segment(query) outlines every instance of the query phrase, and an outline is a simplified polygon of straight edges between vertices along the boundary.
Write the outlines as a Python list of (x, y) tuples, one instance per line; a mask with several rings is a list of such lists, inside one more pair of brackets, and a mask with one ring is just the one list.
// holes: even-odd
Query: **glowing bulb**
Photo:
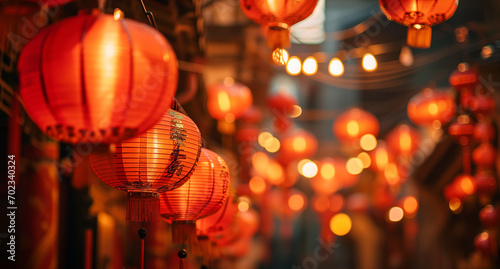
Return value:
[(300, 74), (301, 70), (301, 62), (299, 58), (295, 56), (294, 56), (290, 58), (286, 65), (286, 69), (287, 73), (294, 76)]
[(272, 59), (275, 64), (280, 65), (284, 65), (287, 63), (289, 55), (286, 49), (278, 48), (272, 52)]
[(326, 180), (330, 180), (334, 178), (335, 174), (335, 167), (330, 163), (326, 163), (321, 166), (320, 173), (321, 177)]
[(334, 58), (330, 61), (329, 66), (329, 72), (332, 76), (336, 77), (341, 76), (344, 72), (344, 66), (342, 62), (339, 58)]
[(403, 46), (401, 50), (401, 52), (399, 56), (399, 60), (402, 65), (406, 67), (412, 66), (414, 62), (414, 57), (411, 50), (408, 46)]
[(357, 175), (361, 173), (363, 169), (363, 162), (358, 158), (352, 158), (348, 160), (346, 164), (346, 168), (348, 173), (353, 175)]
[(348, 134), (352, 137), (356, 137), (359, 133), (359, 124), (354, 120), (349, 120), (347, 124), (347, 130)]
[(290, 196), (288, 200), (288, 204), (291, 210), (298, 211), (301, 210), (304, 206), (305, 202), (303, 197), (299, 194), (294, 194)]
[(266, 188), (266, 184), (264, 179), (262, 177), (258, 176), (255, 176), (250, 179), (248, 184), (251, 191), (256, 194), (260, 194), (264, 192)]
[(404, 215), (404, 214), (403, 210), (399, 207), (393, 207), (389, 210), (388, 215), (388, 219), (392, 222), (397, 222), (401, 221)]
[(123, 11), (119, 10), (121, 9), (116, 8), (114, 11), (114, 15), (113, 16), (114, 20), (118, 20), (123, 19), (124, 15)]
[(409, 196), (405, 198), (403, 204), (403, 208), (406, 213), (410, 215), (412, 215), (417, 211), (418, 207), (418, 202), (416, 198), (412, 196)]
[(333, 233), (338, 236), (343, 236), (350, 232), (352, 226), (352, 222), (350, 217), (347, 215), (343, 213), (338, 213), (331, 218), (330, 223), (330, 228)]
[(262, 132), (258, 135), (258, 139), (257, 140), (260, 146), (265, 147), (266, 141), (269, 139), (273, 137), (273, 135), (271, 133), (267, 132)]
[(265, 145), (264, 147), (268, 152), (273, 153), (277, 152), (280, 148), (280, 141), (275, 137), (271, 137), (265, 141)]
[(302, 166), (302, 173), (301, 173), (304, 177), (311, 178), (315, 177), (318, 172), (318, 166), (313, 161), (309, 161)]
[(225, 91), (221, 91), (217, 93), (217, 98), (219, 107), (222, 112), (226, 112), (230, 110), (230, 101), (228, 93)]
[(374, 71), (377, 67), (377, 61), (375, 57), (370, 53), (367, 53), (363, 56), (362, 61), (362, 65), (364, 69), (364, 70), (369, 72)]
[(302, 71), (303, 69), (304, 74), (309, 75), (313, 75), (317, 72), (318, 68), (318, 64), (316, 58), (315, 58), (312, 56), (310, 56), (305, 59), (302, 66)]
[(361, 160), (363, 164), (363, 168), (367, 168), (371, 166), (371, 159), (367, 152), (362, 152), (358, 154), (357, 158)]
[(370, 151), (376, 148), (377, 144), (377, 140), (375, 136), (371, 134), (364, 134), (360, 139), (360, 145), (362, 149), (366, 151)]
[(249, 206), (248, 202), (244, 201), (242, 201), (238, 203), (238, 210), (241, 212), (246, 212), (248, 211), (250, 206)]
[(301, 107), (297, 105), (293, 105), (292, 108), (292, 110), (290, 114), (288, 115), (292, 118), (296, 118), (299, 117), (302, 113), (302, 109)]

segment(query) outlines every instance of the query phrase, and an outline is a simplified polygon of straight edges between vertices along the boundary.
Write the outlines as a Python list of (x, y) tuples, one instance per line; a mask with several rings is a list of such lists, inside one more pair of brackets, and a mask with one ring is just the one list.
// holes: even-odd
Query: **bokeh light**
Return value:
[(334, 58), (330, 61), (328, 69), (330, 74), (335, 77), (341, 76), (344, 72), (344, 66), (342, 62), (339, 58)]
[(318, 69), (318, 64), (316, 58), (312, 56), (310, 56), (305, 59), (303, 63), (302, 68), (303, 73), (310, 76), (316, 74), (316, 73)]
[(377, 67), (377, 61), (375, 57), (370, 53), (367, 53), (363, 56), (362, 61), (362, 65), (364, 70), (369, 72), (374, 71)]
[(266, 187), (266, 183), (264, 179), (262, 177), (258, 176), (253, 176), (249, 181), (249, 188), (253, 193), (257, 194), (261, 194), (265, 191)]
[(295, 211), (299, 211), (303, 209), (305, 202), (303, 195), (297, 193), (291, 195), (288, 200), (288, 204), (290, 208), (291, 209)]
[(372, 134), (364, 134), (360, 139), (360, 146), (363, 150), (368, 151), (374, 150), (375, 149), (377, 145), (377, 141), (376, 137)]
[(304, 177), (311, 178), (315, 177), (318, 172), (318, 167), (316, 163), (312, 161), (307, 161), (302, 167), (302, 173), (301, 173)]
[(288, 61), (286, 65), (286, 70), (288, 74), (296, 76), (296, 75), (300, 74), (302, 66), (301, 62), (299, 58), (295, 56), (292, 56)]
[(404, 213), (402, 208), (398, 207), (393, 207), (389, 210), (388, 215), (388, 219), (392, 222), (397, 222), (401, 221), (404, 216)]
[(338, 236), (343, 236), (349, 233), (352, 227), (352, 223), (351, 219), (347, 214), (343, 213), (338, 213), (331, 218), (330, 223), (330, 228), (333, 233)]
[(347, 172), (353, 175), (357, 175), (361, 173), (363, 170), (363, 162), (358, 158), (351, 158), (347, 161), (346, 166)]

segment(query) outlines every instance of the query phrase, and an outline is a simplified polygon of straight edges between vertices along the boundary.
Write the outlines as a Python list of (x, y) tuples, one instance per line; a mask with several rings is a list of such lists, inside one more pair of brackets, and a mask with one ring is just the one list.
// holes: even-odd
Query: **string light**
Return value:
[(288, 74), (295, 76), (301, 73), (301, 62), (299, 58), (295, 56), (292, 56), (288, 61), (286, 65), (286, 70)]
[(272, 60), (275, 64), (280, 65), (285, 65), (288, 61), (289, 54), (288, 53), (286, 49), (282, 49), (278, 48), (272, 52)]
[(362, 61), (362, 65), (364, 70), (369, 72), (374, 71), (377, 67), (377, 61), (373, 54), (369, 53), (367, 53), (363, 56)]
[(316, 73), (318, 69), (318, 64), (316, 58), (312, 56), (310, 56), (305, 59), (303, 63), (302, 68), (303, 73), (310, 76), (316, 74)]
[(334, 58), (330, 61), (328, 70), (331, 75), (335, 77), (337, 77), (341, 76), (344, 72), (344, 66), (342, 62), (339, 58)]

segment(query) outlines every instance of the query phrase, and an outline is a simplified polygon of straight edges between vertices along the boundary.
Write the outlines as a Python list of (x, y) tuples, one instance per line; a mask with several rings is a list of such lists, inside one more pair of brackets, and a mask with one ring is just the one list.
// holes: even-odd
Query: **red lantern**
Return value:
[(160, 204), (159, 193), (178, 188), (186, 182), (193, 172), (200, 153), (202, 140), (201, 135), (195, 123), (188, 117), (170, 109), (156, 125), (141, 135), (118, 143), (112, 153), (108, 154), (95, 152), (91, 154), (91, 161), (94, 172), (101, 180), (115, 188), (128, 192), (127, 220), (136, 221), (155, 221), (159, 214)]
[(490, 257), (496, 253), (496, 244), (494, 236), (487, 232), (482, 232), (482, 233), (476, 236), (474, 240), (474, 246), (482, 255), (486, 257)]
[(473, 162), (477, 165), (479, 169), (486, 169), (493, 168), (495, 164), (496, 158), (496, 150), (491, 144), (487, 143), (486, 144), (482, 144), (472, 151), (472, 158)]
[(479, 117), (487, 117), (492, 115), (495, 111), (495, 101), (493, 97), (488, 95), (479, 95), (469, 100), (469, 107), (473, 114)]
[(463, 200), (468, 196), (474, 194), (476, 190), (475, 179), (471, 175), (467, 174), (461, 174), (456, 176), (452, 182), (446, 186), (444, 192), (445, 192), (445, 196), (449, 201), (453, 198), (458, 198), (459, 200)]
[(196, 234), (196, 220), (213, 214), (223, 206), (227, 199), (230, 180), (228, 167), (223, 159), (215, 153), (207, 149), (202, 148), (199, 160), (196, 169), (188, 181), (180, 187), (172, 191), (164, 192), (160, 195), (161, 202), (160, 212), (161, 216), (167, 220), (172, 221), (172, 234), (174, 243), (180, 243), (193, 241)]
[(438, 1), (430, 0), (379, 0), (379, 4), (381, 9), (388, 19), (408, 27), (407, 44), (412, 47), (419, 48), (429, 48), (431, 44), (432, 31), (431, 26), (444, 22), (453, 15), (457, 7), (458, 1), (454, 0), (442, 0)]
[(500, 213), (498, 209), (493, 206), (489, 204), (484, 207), (484, 208), (480, 210), (479, 214), (479, 218), (481, 222), (484, 227), (494, 229), (500, 222)]
[(473, 133), (474, 129), (474, 125), (470, 117), (466, 115), (461, 115), (457, 117), (457, 118), (449, 127), (448, 131), (450, 135), (456, 139), (462, 146), (468, 145), (470, 143)]
[(393, 162), (393, 158), (391, 154), (390, 154), (384, 141), (378, 141), (377, 143), (377, 147), (373, 150), (369, 152), (369, 154), (371, 161), (370, 169), (376, 172), (384, 172), (385, 169), (387, 165), (391, 162)]
[(251, 109), (253, 101), (252, 94), (249, 88), (242, 84), (236, 83), (231, 79), (226, 79), (223, 83), (219, 83), (212, 86), (207, 90), (208, 96), (208, 111), (213, 118), (220, 120), (224, 120), (228, 122), (232, 122), (237, 119), (243, 116), (247, 111)]
[(271, 110), (272, 113), (275, 114), (286, 115), (293, 111), (294, 106), (298, 104), (297, 100), (293, 95), (289, 94), (282, 93), (278, 93), (268, 97), (268, 105)]
[(497, 185), (495, 177), (489, 172), (483, 171), (479, 171), (474, 175), (475, 183), (477, 191), (478, 194), (490, 197), (496, 192), (496, 187)]
[(337, 117), (333, 125), (333, 132), (340, 141), (346, 143), (351, 143), (360, 139), (363, 135), (367, 134), (371, 134), (377, 136), (379, 129), (379, 123), (376, 117), (372, 114), (366, 111), (359, 108), (351, 108)]
[(392, 130), (387, 136), (386, 140), (388, 149), (396, 155), (410, 156), (418, 149), (420, 142), (420, 135), (417, 130), (405, 124), (401, 124)]
[[(333, 159), (325, 159), (320, 161), (318, 165), (318, 173), (313, 179), (309, 180), (311, 186), (315, 193), (319, 195), (323, 195), (327, 196), (333, 193), (342, 188), (342, 179), (339, 174), (342, 174), (341, 169), (345, 170), (345, 163), (337, 161)], [(344, 171), (344, 174), (350, 175), (352, 177), (356, 177), (351, 175)]]
[(474, 125), (473, 135), (474, 139), (483, 143), (487, 143), (492, 141), (495, 137), (495, 131), (492, 125), (489, 123), (482, 121), (479, 122)]
[(318, 145), (318, 141), (314, 135), (303, 129), (297, 128), (295, 129), (286, 131), (280, 138), (281, 144), (278, 157), (281, 162), (287, 164), (295, 160), (299, 160), (304, 158), (308, 158), (312, 156), (316, 153)]
[(227, 201), (222, 208), (212, 215), (197, 220), (196, 222), (197, 232), (199, 236), (208, 236), (210, 239), (215, 241), (218, 236), (230, 225), (238, 211), (237, 205), (234, 199), (234, 195), (229, 195)]
[(104, 14), (89, 14), (69, 18), (45, 28), (30, 41), (23, 50), (19, 59), (20, 93), (27, 111), (35, 123), (48, 135), (58, 140), (71, 143), (97, 142), (104, 143), (115, 143), (140, 134), (155, 125), (170, 106), (177, 84), (177, 62), (174, 52), (164, 37), (151, 27), (145, 24)]
[(455, 113), (455, 103), (452, 96), (444, 92), (436, 92), (429, 88), (428, 88), (412, 98), (408, 104), (407, 111), (408, 115), (412, 122), (418, 125), (425, 125), (430, 126), (437, 121), (442, 124), (451, 120)]
[(470, 101), (473, 97), (475, 88), (479, 82), (478, 78), (479, 74), (473, 69), (469, 69), (467, 64), (461, 63), (455, 71), (450, 75), (449, 80), (450, 85), (454, 87), (456, 90), (460, 92), (460, 103), (463, 108), (468, 108)]
[(282, 49), (290, 46), (289, 31), (289, 27), (298, 22), (303, 20), (313, 13), (317, 3), (317, 0), (300, 1), (286, 0), (276, 0), (272, 1), (262, 0), (240, 0), (240, 5), (245, 15), (257, 23), (265, 27), (267, 38), (267, 45), (279, 55), (274, 55), (273, 58), (276, 58), (275, 63), (284, 64), (287, 62), (283, 60)]

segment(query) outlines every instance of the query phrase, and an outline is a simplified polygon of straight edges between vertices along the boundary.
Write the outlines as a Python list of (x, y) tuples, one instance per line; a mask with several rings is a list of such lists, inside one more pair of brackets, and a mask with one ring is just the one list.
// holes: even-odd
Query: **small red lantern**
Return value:
[(313, 190), (314, 190), (316, 194), (321, 195), (327, 196), (332, 194), (338, 190), (342, 188), (342, 179), (340, 175), (343, 171), (345, 175), (349, 175), (352, 177), (356, 177), (347, 173), (345, 166), (345, 162), (340, 162), (334, 159), (329, 159), (329, 158), (320, 161), (318, 165), (318, 172), (316, 176), (309, 181)]
[(405, 124), (400, 124), (393, 129), (386, 137), (387, 145), (388, 149), (395, 155), (410, 156), (419, 148), (420, 140), (420, 135), (417, 130)]
[(461, 174), (456, 176), (452, 182), (446, 186), (444, 192), (445, 192), (445, 196), (449, 201), (453, 198), (457, 198), (461, 200), (465, 199), (466, 197), (475, 193), (476, 191), (475, 179), (471, 175), (467, 174)]
[(470, 69), (467, 64), (461, 63), (455, 71), (450, 75), (449, 80), (450, 85), (454, 87), (460, 94), (460, 105), (464, 108), (468, 108), (470, 101), (473, 97), (475, 88), (479, 83), (478, 76), (479, 76), (478, 72), (473, 69)]
[(196, 220), (213, 214), (223, 206), (227, 199), (230, 180), (228, 167), (223, 159), (215, 153), (207, 149), (202, 148), (199, 160), (197, 166), (189, 180), (185, 184), (178, 188), (167, 192), (163, 192), (160, 196), (160, 215), (167, 220), (172, 221), (172, 229), (173, 243), (193, 242), (196, 235)]
[(268, 97), (268, 102), (267, 102), (270, 109), (273, 114), (287, 115), (292, 112), (295, 105), (299, 105), (297, 100), (293, 95), (284, 93), (278, 93)]
[(366, 111), (359, 108), (351, 108), (337, 117), (333, 125), (333, 132), (340, 141), (346, 143), (351, 143), (360, 139), (363, 135), (367, 134), (371, 134), (377, 136), (379, 129), (379, 123), (376, 117), (372, 114)]
[(423, 1), (413, 0), (379, 0), (379, 4), (381, 9), (388, 19), (408, 27), (407, 44), (412, 47), (419, 48), (429, 48), (431, 44), (432, 31), (431, 26), (441, 23), (453, 16), (459, 2), (455, 0), (442, 0), (438, 1), (428, 0)]
[(91, 154), (92, 169), (101, 180), (115, 188), (128, 192), (127, 207), (127, 220), (136, 221), (155, 221), (159, 215), (160, 204), (159, 193), (176, 189), (185, 183), (192, 174), (200, 153), (202, 140), (201, 135), (195, 123), (188, 117), (170, 109), (162, 118), (159, 123), (141, 135), (121, 142), (115, 145), (115, 149), (109, 154), (96, 152)]
[(429, 88), (428, 88), (423, 91), (411, 99), (408, 104), (407, 111), (408, 115), (412, 122), (418, 125), (425, 125), (430, 126), (437, 121), (442, 124), (451, 120), (455, 113), (455, 102), (453, 98), (450, 94), (443, 92), (437, 92)]
[(384, 172), (384, 171), (386, 167), (389, 163), (394, 161), (393, 158), (392, 154), (388, 151), (386, 144), (384, 141), (378, 141), (377, 143), (377, 147), (373, 150), (369, 152), (369, 154), (371, 161), (370, 169), (376, 172)]
[(485, 171), (479, 171), (474, 175), (475, 183), (477, 191), (478, 194), (490, 197), (496, 192), (496, 188), (497, 184), (495, 177), (489, 172)]
[(234, 195), (230, 194), (226, 202), (223, 207), (214, 214), (197, 220), (196, 222), (197, 232), (199, 236), (208, 236), (211, 240), (215, 240), (217, 236), (221, 234), (231, 223), (234, 219), (235, 216), (238, 211), (237, 205), (234, 199)]
[(481, 122), (476, 123), (474, 127), (473, 134), (474, 139), (483, 143), (485, 143), (492, 142), (495, 137), (495, 131), (492, 125), (491, 124), (484, 121), (479, 121)]
[(283, 163), (287, 164), (295, 160), (299, 160), (304, 158), (308, 158), (312, 156), (316, 153), (318, 145), (318, 141), (314, 135), (303, 129), (298, 128), (286, 131), (280, 138), (281, 146), (279, 152), (278, 159)]
[(485, 231), (475, 237), (474, 241), (474, 245), (475, 249), (479, 251), (482, 255), (486, 257), (490, 257), (496, 253), (496, 244), (494, 236), (489, 233)]
[(474, 97), (469, 100), (469, 107), (473, 114), (477, 116), (482, 118), (490, 116), (495, 112), (495, 101), (493, 97), (489, 95), (479, 95)]
[(489, 204), (484, 207), (484, 208), (480, 210), (479, 214), (479, 218), (481, 222), (484, 227), (494, 229), (500, 222), (500, 213), (498, 209), (493, 206)]
[(468, 145), (471, 141), (474, 129), (474, 125), (470, 117), (466, 115), (461, 115), (457, 117), (457, 118), (449, 127), (448, 131), (450, 135), (454, 138), (463, 146)]
[(472, 159), (475, 165), (477, 165), (479, 169), (489, 169), (494, 167), (496, 159), (496, 150), (491, 144), (487, 143), (486, 144), (482, 144), (472, 151)]
[(313, 13), (317, 3), (317, 0), (300, 1), (286, 0), (276, 0), (272, 1), (262, 0), (240, 0), (240, 4), (241, 8), (247, 17), (259, 24), (265, 27), (267, 38), (267, 44), (274, 52), (280, 52), (276, 58), (275, 63), (286, 64), (283, 58), (282, 49), (290, 46), (289, 27), (298, 22), (303, 20)]
[(213, 118), (220, 120), (224, 120), (228, 122), (232, 122), (237, 119), (243, 116), (247, 111), (251, 109), (253, 101), (252, 93), (248, 87), (239, 83), (235, 83), (233, 79), (229, 78), (226, 78), (223, 83), (218, 83), (212, 86), (207, 89), (208, 97), (208, 111)]
[(116, 143), (144, 132), (157, 123), (170, 106), (177, 84), (177, 62), (174, 52), (164, 37), (152, 27), (142, 23), (105, 14), (88, 14), (69, 18), (43, 29), (24, 48), (19, 59), (20, 91), (26, 110), (36, 124), (48, 135), (58, 140), (70, 143)]

